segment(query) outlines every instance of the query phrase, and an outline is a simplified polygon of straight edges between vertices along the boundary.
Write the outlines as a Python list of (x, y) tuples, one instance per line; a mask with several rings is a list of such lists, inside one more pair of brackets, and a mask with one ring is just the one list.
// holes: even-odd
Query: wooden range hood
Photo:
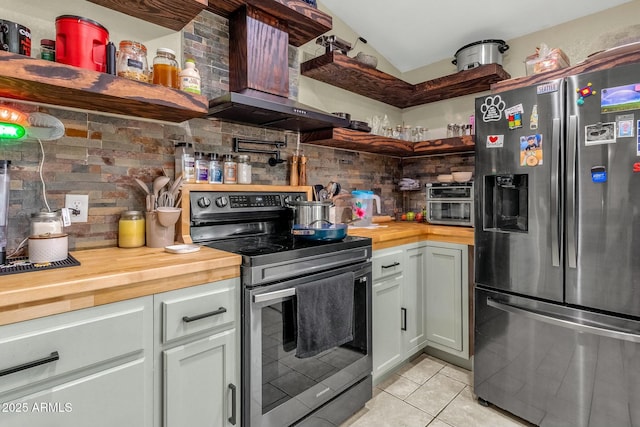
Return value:
[(336, 127), (347, 127), (350, 123), (344, 119), (299, 103), (289, 98), (289, 72), (288, 59), (289, 39), (288, 24), (260, 9), (251, 5), (244, 5), (230, 15), (229, 19), (230, 35), (229, 62), (229, 80), (230, 92), (209, 102), (209, 117), (238, 122), (301, 132)]

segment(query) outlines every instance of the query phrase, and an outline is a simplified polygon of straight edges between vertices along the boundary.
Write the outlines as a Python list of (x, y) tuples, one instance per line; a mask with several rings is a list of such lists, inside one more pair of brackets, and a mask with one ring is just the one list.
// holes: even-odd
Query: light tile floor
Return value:
[(530, 426), (532, 425), (510, 414), (491, 407), (484, 407), (477, 403), (471, 388), (473, 377), (471, 372), (430, 356), (422, 354), (400, 368), (389, 378), (374, 389), (374, 395), (364, 408), (344, 423), (341, 427), (502, 427)]

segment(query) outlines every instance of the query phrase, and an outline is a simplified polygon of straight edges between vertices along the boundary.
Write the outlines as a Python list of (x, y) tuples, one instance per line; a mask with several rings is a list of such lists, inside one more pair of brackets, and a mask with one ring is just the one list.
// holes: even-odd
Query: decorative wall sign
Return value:
[(486, 98), (480, 109), (482, 114), (482, 118), (484, 122), (500, 121), (502, 117), (502, 113), (506, 107), (506, 103), (502, 100), (500, 94), (495, 96)]

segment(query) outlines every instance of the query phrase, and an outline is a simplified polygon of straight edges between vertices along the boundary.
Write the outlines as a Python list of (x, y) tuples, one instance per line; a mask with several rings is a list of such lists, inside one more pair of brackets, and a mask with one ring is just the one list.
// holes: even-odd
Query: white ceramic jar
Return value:
[(28, 248), (29, 256), (29, 261), (32, 263), (44, 263), (60, 261), (67, 259), (68, 255), (68, 234), (64, 233), (44, 233), (46, 234), (33, 235), (29, 236)]

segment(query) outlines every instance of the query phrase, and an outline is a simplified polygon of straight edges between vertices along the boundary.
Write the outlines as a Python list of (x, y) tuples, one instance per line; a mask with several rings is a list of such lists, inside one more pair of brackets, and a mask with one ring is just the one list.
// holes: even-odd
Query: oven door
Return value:
[[(371, 344), (371, 262), (351, 266), (255, 288), (245, 288), (243, 295), (243, 417), (244, 425), (281, 427), (290, 425), (308, 415), (326, 403), (371, 375), (372, 369)], [(295, 342), (291, 339), (294, 332), (292, 325), (296, 315), (294, 306), (295, 286), (335, 276), (350, 271), (354, 272), (354, 296), (353, 341), (308, 358), (296, 358)], [(372, 397), (369, 389), (363, 402)]]

